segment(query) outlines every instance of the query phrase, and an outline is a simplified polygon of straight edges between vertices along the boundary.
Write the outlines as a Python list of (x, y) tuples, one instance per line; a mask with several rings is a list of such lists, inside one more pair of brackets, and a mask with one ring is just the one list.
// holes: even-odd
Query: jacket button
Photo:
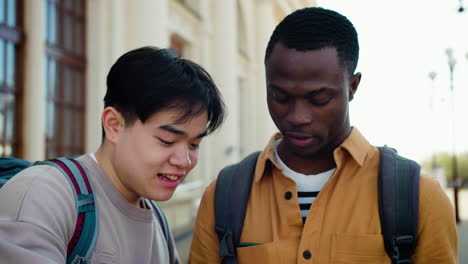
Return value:
[(312, 257), (312, 253), (308, 250), (305, 250), (303, 253), (303, 257), (306, 259), (310, 259)]
[(284, 196), (286, 200), (290, 200), (292, 197), (292, 193), (289, 191), (287, 191)]

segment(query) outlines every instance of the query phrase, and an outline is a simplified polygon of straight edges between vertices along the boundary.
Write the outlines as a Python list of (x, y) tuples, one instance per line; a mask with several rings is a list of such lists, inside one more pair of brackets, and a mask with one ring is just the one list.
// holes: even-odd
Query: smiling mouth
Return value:
[(173, 175), (165, 174), (158, 174), (158, 177), (169, 181), (174, 181), (174, 182), (179, 180), (182, 176)]

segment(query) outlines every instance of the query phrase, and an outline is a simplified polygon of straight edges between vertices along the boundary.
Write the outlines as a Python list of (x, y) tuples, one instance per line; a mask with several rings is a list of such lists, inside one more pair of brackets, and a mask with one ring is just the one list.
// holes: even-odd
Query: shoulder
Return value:
[[(23, 260), (33, 258), (42, 259), (44, 263), (54, 260), (62, 263), (66, 255), (67, 244), (72, 236), (76, 221), (76, 214), (74, 194), (66, 178), (56, 168), (46, 165), (35, 165), (18, 173), (0, 189), (0, 242), (0, 251), (4, 252), (6, 246), (12, 249), (9, 256), (23, 263), (30, 262)], [(37, 255), (37, 249), (41, 248), (41, 256)]]
[(23, 221), (27, 222), (36, 220), (41, 221), (37, 218), (51, 218), (57, 215), (57, 210), (66, 211), (71, 218), (76, 214), (73, 190), (64, 175), (54, 167), (45, 165), (36, 165), (22, 171), (16, 175), (3, 186), (0, 190), (0, 204), (2, 220), (17, 221)]
[(450, 202), (445, 192), (440, 185), (437, 180), (431, 178), (426, 176), (421, 175), (420, 178), (420, 203), (424, 204), (437, 202), (446, 204), (444, 203), (450, 204)]
[(214, 201), (214, 198), (216, 190), (216, 186), (217, 180), (215, 179), (207, 186), (205, 190), (202, 198), (202, 202), (210, 202), (210, 203)]
[(418, 230), (417, 247), (413, 259), (414, 263), (458, 263), (457, 259), (458, 251), (457, 232), (454, 211), (452, 205), (445, 192), (436, 180), (425, 176), (421, 176), (420, 185), (420, 192)]
[(445, 222), (446, 225), (451, 225), (454, 221), (454, 212), (453, 207), (447, 195), (438, 182), (434, 179), (425, 176), (421, 176), (420, 180), (419, 207), (419, 216), (420, 228), (428, 227), (436, 222)]
[(20, 172), (10, 179), (0, 190), (0, 196), (7, 198), (11, 201), (10, 199), (24, 197), (29, 192), (33, 192), (33, 193), (56, 189), (73, 194), (71, 187), (69, 185), (67, 180), (58, 169), (47, 165), (34, 165)]

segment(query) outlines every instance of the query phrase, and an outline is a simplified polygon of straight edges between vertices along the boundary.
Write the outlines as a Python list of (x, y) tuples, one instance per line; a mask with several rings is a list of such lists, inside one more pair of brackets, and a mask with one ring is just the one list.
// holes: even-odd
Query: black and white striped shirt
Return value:
[(322, 188), (334, 172), (335, 168), (328, 171), (317, 174), (307, 175), (296, 172), (289, 168), (280, 158), (277, 152), (277, 147), (281, 139), (280, 139), (275, 142), (275, 152), (276, 160), (279, 165), (283, 170), (283, 173), (288, 177), (295, 181), (297, 187), (299, 207), (301, 212), (301, 216), (305, 224), (311, 205), (319, 193)]

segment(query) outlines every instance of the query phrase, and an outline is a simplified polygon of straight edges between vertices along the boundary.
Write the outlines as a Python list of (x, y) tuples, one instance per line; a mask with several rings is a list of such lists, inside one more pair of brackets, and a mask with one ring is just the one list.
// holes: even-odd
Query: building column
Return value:
[[(255, 60), (257, 63), (256, 85), (257, 101), (257, 127), (258, 129), (256, 134), (257, 138), (256, 142), (260, 142), (264, 143), (277, 129), (272, 120), (269, 113), (266, 101), (266, 86), (265, 75), (264, 58), (267, 45), (271, 35), (277, 23), (274, 14), (274, 5), (273, 1), (263, 0), (258, 0), (256, 3), (255, 21), (256, 27), (256, 35)], [(265, 146), (259, 146), (263, 148)]]
[(45, 65), (46, 49), (46, 28), (45, 5), (46, 1), (29, 0), (25, 0), (24, 5), (24, 30), (27, 37), (24, 48), (25, 59), (24, 62), (24, 97), (22, 138), (24, 143), (23, 148), (24, 158), (32, 161), (37, 160), (41, 160), (45, 158), (45, 119), (46, 69)]
[(212, 1), (216, 5), (214, 14), (213, 41), (213, 65), (216, 65), (212, 72), (215, 81), (221, 92), (225, 102), (228, 114), (226, 119), (218, 134), (216, 132), (216, 147), (213, 151), (216, 158), (215, 167), (215, 171), (230, 163), (239, 161), (239, 129), (238, 125), (239, 119), (239, 113), (238, 109), (239, 105), (238, 84), (238, 71), (237, 67), (238, 63), (237, 26), (237, 5), (235, 0), (224, 0), (222, 1)]
[(160, 48), (165, 48), (169, 46), (168, 27), (167, 29), (169, 11), (168, 0), (139, 0), (138, 2), (130, 1), (126, 2), (127, 20), (127, 32), (126, 47), (128, 50), (145, 46), (156, 46)]
[(88, 1), (86, 12), (87, 25), (93, 25), (87, 27), (86, 37), (87, 45), (86, 55), (87, 59), (86, 72), (86, 127), (85, 135), (86, 141), (85, 150), (86, 154), (97, 150), (101, 143), (102, 136), (101, 119), (101, 115), (103, 108), (103, 100), (106, 90), (106, 78), (109, 68), (106, 51), (111, 43), (108, 39), (108, 30), (106, 23), (109, 17), (107, 12), (108, 6), (104, 1)]

